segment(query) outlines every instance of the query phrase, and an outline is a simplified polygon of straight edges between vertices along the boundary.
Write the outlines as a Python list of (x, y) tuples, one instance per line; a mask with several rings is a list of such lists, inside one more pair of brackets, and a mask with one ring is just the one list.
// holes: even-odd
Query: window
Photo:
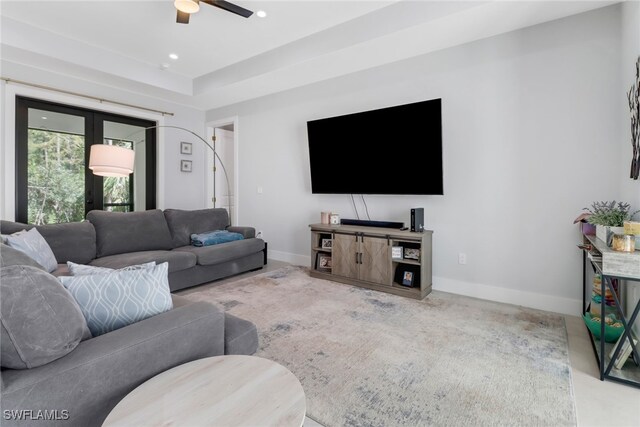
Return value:
[[(147, 128), (157, 126), (155, 122), (100, 112), (27, 98), (17, 97), (16, 104), (16, 221), (36, 224), (81, 221), (89, 210), (100, 209), (122, 212), (155, 208), (155, 181), (156, 131)], [(136, 150), (135, 172), (128, 177), (118, 178), (96, 176), (87, 168), (91, 144), (113, 144)]]

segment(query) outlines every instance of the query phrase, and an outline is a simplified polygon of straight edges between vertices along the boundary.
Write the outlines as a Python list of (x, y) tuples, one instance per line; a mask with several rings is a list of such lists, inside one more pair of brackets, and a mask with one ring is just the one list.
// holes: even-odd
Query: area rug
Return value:
[(186, 298), (213, 302), (232, 314), (253, 321), (259, 330), (260, 346), (256, 355), (281, 363), (297, 376), (304, 388), (307, 400), (307, 416), (325, 426), (478, 426), (576, 425), (576, 421), (565, 325), (562, 316), (536, 310), (437, 292), (420, 301), (309, 277), (307, 269), (299, 267), (286, 268), (189, 293)]

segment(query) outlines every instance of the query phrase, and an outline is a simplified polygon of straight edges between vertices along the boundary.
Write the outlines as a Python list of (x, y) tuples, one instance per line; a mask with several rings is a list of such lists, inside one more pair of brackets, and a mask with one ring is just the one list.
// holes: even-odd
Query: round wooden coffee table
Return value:
[(305, 394), (299, 381), (290, 371), (275, 362), (258, 357), (233, 355), (206, 358), (181, 365), (155, 376), (132, 391), (113, 409), (104, 422), (103, 426), (281, 426), (301, 427), (304, 421), (306, 409)]

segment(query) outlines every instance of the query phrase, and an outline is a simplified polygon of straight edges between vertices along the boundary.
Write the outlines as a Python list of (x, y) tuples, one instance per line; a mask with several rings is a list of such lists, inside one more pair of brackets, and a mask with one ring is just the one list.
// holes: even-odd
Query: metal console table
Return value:
[[(625, 312), (615, 291), (612, 281), (618, 278), (618, 289), (625, 285), (625, 281), (631, 281), (640, 282), (640, 275), (613, 274), (602, 267), (604, 262), (592, 259), (592, 255), (603, 257), (613, 252), (603, 241), (592, 235), (584, 235), (584, 244), (579, 246), (583, 251), (583, 315), (589, 308), (589, 303), (585, 304), (587, 300), (587, 263), (590, 263), (595, 273), (599, 273), (602, 279), (601, 284), (601, 317), (605, 312), (605, 300), (604, 296), (608, 287), (611, 291), (616, 309), (620, 315), (620, 320), (624, 328), (623, 334), (632, 345), (633, 353), (636, 361), (640, 360), (640, 342), (635, 344), (632, 335), (632, 328), (638, 318), (640, 310), (640, 300), (636, 305), (630, 317), (625, 317)], [(623, 345), (626, 340), (619, 340), (618, 344), (605, 342), (605, 322), (601, 321), (600, 339), (598, 343), (592, 333), (588, 330), (590, 338), (599, 367), (600, 377), (602, 381), (606, 379), (626, 384), (640, 389), (640, 367), (634, 365), (634, 361), (628, 361), (622, 370), (612, 370)], [(614, 346), (616, 347), (613, 356), (609, 356)]]

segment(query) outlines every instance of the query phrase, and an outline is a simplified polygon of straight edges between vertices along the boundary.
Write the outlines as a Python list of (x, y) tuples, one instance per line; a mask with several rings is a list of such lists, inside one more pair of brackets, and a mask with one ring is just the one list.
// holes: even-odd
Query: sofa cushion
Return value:
[(111, 255), (142, 251), (167, 250), (172, 248), (172, 241), (168, 226), (162, 211), (157, 209), (140, 212), (111, 212), (95, 210), (89, 212), (86, 217), (94, 226), (96, 231), (97, 251), (97, 257), (103, 257)]
[(89, 265), (114, 269), (120, 269), (131, 265), (142, 264), (154, 261), (158, 264), (165, 262), (169, 262), (169, 273), (187, 269), (195, 266), (197, 262), (197, 256), (191, 253), (170, 251), (141, 251), (98, 258), (92, 261)]
[(199, 247), (189, 246), (185, 246), (174, 249), (172, 252), (179, 253), (189, 253), (197, 256), (197, 263), (200, 265), (216, 265), (248, 255), (262, 251), (264, 248), (264, 241), (261, 239), (254, 238), (234, 241), (211, 246)]
[(251, 355), (256, 352), (259, 344), (257, 329), (254, 323), (247, 320), (239, 318), (228, 313), (225, 313), (225, 355)]
[(58, 264), (55, 256), (47, 242), (42, 236), (36, 228), (24, 232), (20, 232), (6, 236), (8, 245), (15, 249), (20, 250), (30, 257), (43, 267), (45, 271), (50, 272), (56, 270)]
[(93, 225), (88, 221), (52, 224), (37, 226), (2, 220), (0, 224), (2, 234), (10, 234), (22, 230), (29, 230), (35, 227), (48, 243), (55, 256), (58, 263), (65, 263), (69, 261), (86, 264), (96, 257), (96, 232)]
[(114, 269), (89, 265), (78, 264), (70, 262), (67, 263), (67, 267), (70, 274), (69, 275), (75, 276), (88, 275), (108, 273), (116, 271), (129, 271), (141, 269), (151, 268), (156, 266), (156, 261), (152, 261), (143, 264), (133, 265), (121, 268), (116, 270)]
[(0, 269), (0, 292), (2, 296), (0, 303), (0, 316), (1, 328), (0, 333), (1, 361), (3, 367), (15, 369), (32, 368), (46, 364), (68, 354), (76, 347), (87, 332), (87, 326), (79, 307), (67, 290), (51, 275), (39, 269), (28, 266), (10, 266)]
[(34, 267), (43, 270), (45, 268), (23, 252), (4, 244), (0, 244), (0, 267), (5, 267), (15, 265), (22, 265)]
[(216, 230), (225, 230), (229, 224), (229, 219), (227, 210), (222, 208), (213, 208), (215, 209), (192, 210), (187, 210), (167, 209), (163, 211), (171, 234), (172, 242), (174, 248), (189, 245), (191, 242), (190, 238), (191, 234), (196, 234)]
[(60, 277), (61, 282), (71, 293), (78, 303), (87, 322), (89, 328), (94, 337), (115, 330), (167, 311), (173, 307), (168, 282), (168, 263), (163, 263), (153, 267), (134, 270), (123, 270), (106, 273)]

